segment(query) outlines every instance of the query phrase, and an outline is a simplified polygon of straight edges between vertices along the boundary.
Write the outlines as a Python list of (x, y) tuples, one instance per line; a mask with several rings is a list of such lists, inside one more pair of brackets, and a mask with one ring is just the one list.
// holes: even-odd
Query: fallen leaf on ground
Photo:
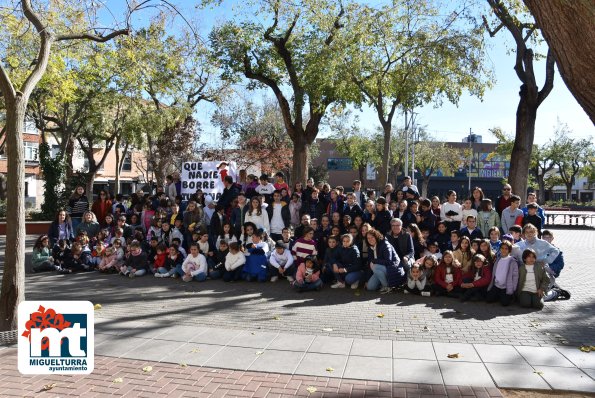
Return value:
[(326, 370), (328, 372), (333, 372), (334, 370), (335, 369), (331, 367), (327, 367)]
[(591, 352), (593, 347), (591, 346), (584, 345), (578, 348), (583, 352), (586, 352), (587, 353)]
[(261, 355), (265, 352), (261, 351), (258, 351), (257, 350), (256, 355)]
[(279, 316), (274, 316), (273, 320), (274, 319), (275, 320), (279, 320), (282, 318)]
[(327, 332), (331, 332), (334, 330), (331, 328), (323, 328), (322, 331)]
[(186, 363), (180, 363), (180, 365), (179, 363), (180, 367), (185, 368), (188, 366)]
[(538, 375), (543, 375), (543, 372), (541, 371), (534, 371), (533, 373), (537, 374)]
[(379, 318), (384, 318), (385, 314), (384, 316), (384, 313), (380, 313), (376, 314), (376, 317)]
[(94, 306), (94, 310), (98, 310), (102, 308), (102, 305), (100, 304), (95, 304)]
[(153, 370), (152, 366), (146, 366), (142, 368), (143, 372), (147, 373), (152, 371)]
[(453, 358), (459, 358), (459, 353), (455, 353), (453, 354), (448, 354), (447, 357), (452, 359)]
[(53, 383), (45, 385), (42, 388), (43, 391), (48, 391), (52, 389), (57, 386), (57, 383)]
[(313, 386), (309, 386), (305, 389), (310, 393), (315, 393), (317, 390), (317, 388)]
[(394, 329), (393, 331), (399, 333), (399, 332), (403, 332), (405, 330), (401, 329), (397, 328), (398, 329)]
[(199, 348), (195, 348), (190, 351), (192, 353), (196, 353), (200, 352), (200, 349)]
[(115, 378), (113, 381), (113, 383), (123, 383), (123, 380), (120, 376), (119, 378)]

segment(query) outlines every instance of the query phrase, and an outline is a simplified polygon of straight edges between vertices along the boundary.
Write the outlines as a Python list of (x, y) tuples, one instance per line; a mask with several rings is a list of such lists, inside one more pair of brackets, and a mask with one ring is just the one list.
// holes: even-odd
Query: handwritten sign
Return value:
[(187, 162), (183, 163), (181, 176), (182, 184), (181, 194), (183, 200), (189, 200), (190, 196), (200, 189), (206, 195), (210, 195), (214, 200), (218, 200), (222, 193), (224, 188), (223, 182), (225, 177), (229, 175), (237, 182), (237, 170), (235, 162), (219, 161), (207, 161), (205, 162)]

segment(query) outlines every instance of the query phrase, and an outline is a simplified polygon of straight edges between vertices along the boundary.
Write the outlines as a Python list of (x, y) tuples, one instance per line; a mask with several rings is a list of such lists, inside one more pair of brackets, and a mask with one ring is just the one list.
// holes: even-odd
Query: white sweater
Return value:
[(285, 248), (283, 254), (278, 254), (276, 249), (272, 251), (269, 260), (270, 264), (275, 268), (279, 269), (280, 267), (284, 269), (290, 267), (293, 263), (293, 257), (291, 253), (292, 252)]
[[(456, 202), (452, 204), (448, 202), (442, 203), (440, 215), (441, 219), (448, 222), (462, 221), (463, 217), (463, 213), (461, 205)], [(450, 217), (446, 215), (449, 211), (453, 211), (459, 214), (455, 215), (457, 216)]]
[(249, 210), (245, 215), (244, 223), (249, 222), (253, 222), (258, 228), (262, 228), (266, 229), (266, 231), (270, 233), (269, 217), (267, 211), (263, 207), (260, 217), (255, 210), (251, 216)]
[(240, 251), (234, 254), (230, 252), (226, 255), (225, 266), (226, 270), (228, 271), (232, 271), (245, 264), (246, 260), (245, 255)]
[(207, 262), (205, 256), (199, 253), (196, 257), (193, 257), (191, 253), (187, 256), (182, 265), (182, 268), (185, 273), (190, 273), (192, 277), (201, 273), (207, 273)]

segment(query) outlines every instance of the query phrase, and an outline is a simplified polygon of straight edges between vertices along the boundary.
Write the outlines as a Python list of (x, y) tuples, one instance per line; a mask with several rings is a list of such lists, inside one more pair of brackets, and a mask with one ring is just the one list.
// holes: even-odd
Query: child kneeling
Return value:
[(294, 287), (300, 292), (312, 290), (320, 290), (322, 287), (322, 281), (320, 278), (320, 271), (317, 266), (316, 256), (310, 255), (305, 258), (303, 263), (299, 265), (296, 274), (296, 279), (294, 283)]

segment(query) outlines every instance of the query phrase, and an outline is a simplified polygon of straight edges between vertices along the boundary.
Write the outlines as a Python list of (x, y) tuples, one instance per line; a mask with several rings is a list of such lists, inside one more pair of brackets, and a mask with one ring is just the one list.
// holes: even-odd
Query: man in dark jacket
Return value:
[(223, 206), (226, 212), (231, 205), (232, 201), (238, 196), (239, 192), (238, 188), (234, 183), (232, 177), (228, 175), (224, 179), (224, 184), (225, 188), (224, 188), (223, 192), (217, 201), (217, 203)]
[[(325, 210), (325, 203), (319, 197), (319, 192), (316, 188), (311, 192), (310, 197), (302, 198), (302, 207), (299, 215), (308, 215), (312, 218), (320, 219)], [(304, 197), (306, 194), (304, 192)]]
[(274, 242), (282, 239), (282, 229), (290, 227), (290, 215), (289, 206), (286, 204), (281, 202), (281, 190), (275, 190), (273, 194), (273, 201), (266, 209), (269, 219), (270, 230), (269, 235)]
[(363, 214), (362, 208), (360, 206), (354, 193), (347, 193), (347, 200), (343, 210), (343, 215), (350, 215), (352, 223), (356, 216), (362, 216)]
[(406, 274), (408, 273), (411, 266), (414, 262), (414, 250), (413, 241), (411, 235), (403, 230), (403, 224), (401, 220), (397, 218), (393, 218), (390, 223), (391, 229), (389, 233), (385, 238), (391, 243), (400, 259), (400, 262), (405, 269)]
[(242, 234), (242, 230), (246, 213), (249, 209), (249, 203), (247, 203), (245, 194), (240, 192), (237, 197), (238, 201), (238, 206), (232, 209), (230, 219), (231, 225), (232, 223), (233, 232), (237, 239), (239, 240), (240, 235)]

